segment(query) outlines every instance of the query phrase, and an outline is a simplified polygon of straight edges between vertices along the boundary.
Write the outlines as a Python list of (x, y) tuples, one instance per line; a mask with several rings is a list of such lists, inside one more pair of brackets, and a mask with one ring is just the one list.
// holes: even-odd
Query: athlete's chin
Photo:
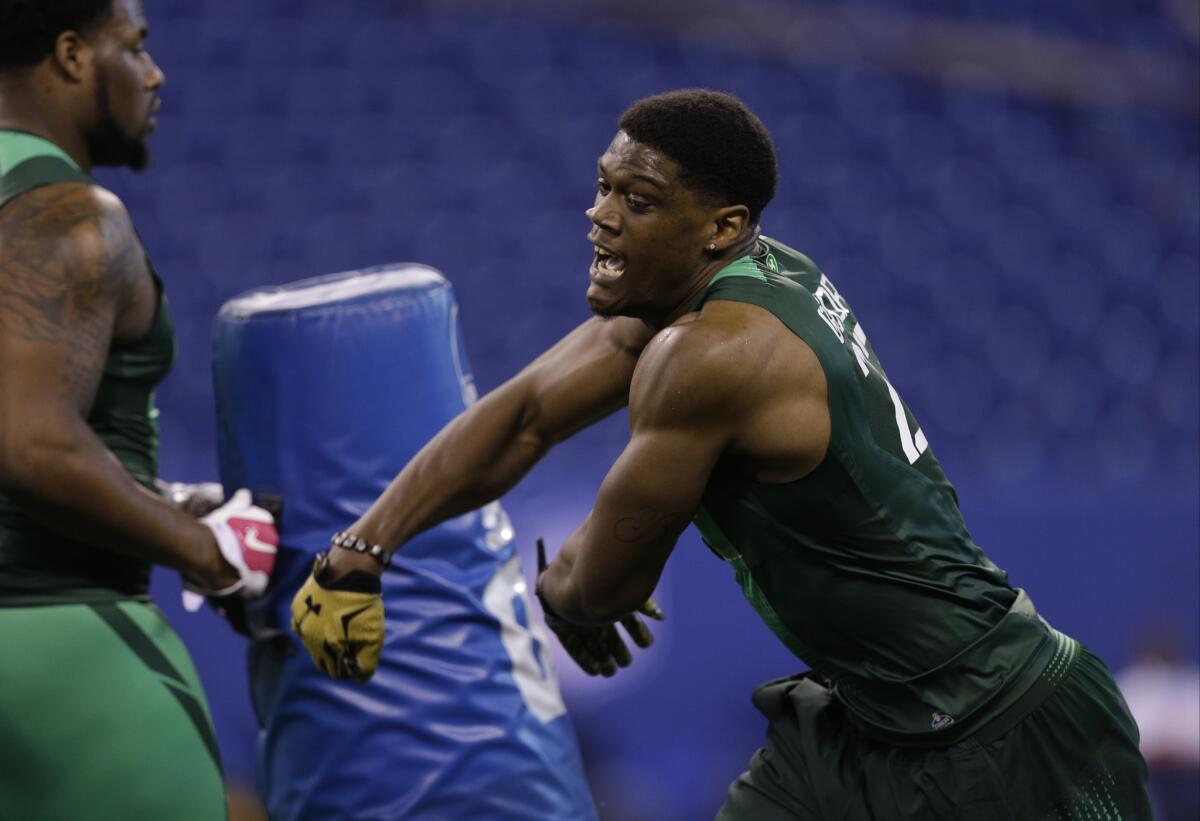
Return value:
[(588, 305), (593, 314), (601, 318), (611, 318), (630, 315), (624, 303), (618, 299), (614, 299), (612, 295), (597, 290), (594, 286), (588, 290), (587, 297)]
[(610, 306), (589, 299), (588, 302), (589, 307), (593, 314), (601, 318), (611, 318), (621, 315)]
[(586, 295), (586, 300), (591, 311), (598, 316), (605, 317), (617, 315), (614, 312), (616, 307), (615, 303), (611, 300), (611, 295), (606, 293), (605, 290), (594, 283), (589, 286)]

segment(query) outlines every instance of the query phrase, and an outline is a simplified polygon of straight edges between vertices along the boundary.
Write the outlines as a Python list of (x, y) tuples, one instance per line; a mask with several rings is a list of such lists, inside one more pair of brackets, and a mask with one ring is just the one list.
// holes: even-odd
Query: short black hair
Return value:
[(65, 31), (75, 31), (86, 34), (107, 22), (113, 13), (113, 0), (0, 0), (0, 71), (33, 66), (53, 51), (58, 36)]
[(759, 118), (734, 96), (706, 89), (685, 89), (651, 96), (637, 101), (619, 119), (620, 128), (632, 139), (668, 156), (681, 166), (683, 183), (693, 190), (713, 197), (725, 204), (746, 205), (752, 222), (757, 222), (762, 211), (775, 194), (778, 175), (776, 155), (771, 137)]

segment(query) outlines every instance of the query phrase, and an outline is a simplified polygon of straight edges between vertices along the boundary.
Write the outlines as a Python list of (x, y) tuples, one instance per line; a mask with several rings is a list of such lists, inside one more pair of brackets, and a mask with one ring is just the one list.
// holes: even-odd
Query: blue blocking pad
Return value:
[(347, 528), (385, 489), (393, 477), (424, 444), (476, 398), (463, 351), (452, 287), (438, 272), (424, 265), (400, 265), (321, 277), (249, 292), (223, 305), (213, 340), (221, 480), (227, 488), (246, 487), (283, 498), (280, 556), (266, 595), (249, 608), (255, 636), (250, 652), (251, 687), (261, 730), (259, 786), (272, 819), (401, 817), (593, 819), (596, 815), (551, 664), (547, 633), (534, 618), (508, 518), (497, 502), (418, 535), (397, 554), (382, 579), (387, 633), (378, 671), (367, 684), (335, 681), (318, 670), (289, 628), (291, 599), (311, 569), (314, 553), (328, 549), (331, 533)]

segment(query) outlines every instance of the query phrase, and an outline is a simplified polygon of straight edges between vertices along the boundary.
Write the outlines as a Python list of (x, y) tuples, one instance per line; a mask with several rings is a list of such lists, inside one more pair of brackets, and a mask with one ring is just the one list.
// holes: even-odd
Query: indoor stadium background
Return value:
[[(214, 316), (224, 300), (252, 287), (390, 262), (415, 261), (438, 267), (455, 287), (468, 357), (481, 390), (491, 389), (586, 316), (587, 222), (596, 162), (625, 107), (640, 96), (679, 87), (702, 86), (733, 92), (754, 108), (774, 135), (781, 162), (780, 192), (763, 217), (764, 231), (811, 255), (846, 295), (957, 489), (972, 533), (1054, 625), (1084, 641), (1115, 669), (1133, 660), (1146, 636), (1172, 633), (1194, 662), (1198, 638), (1198, 167), (1197, 3), (1192, 0), (1062, 0), (1046, 3), (983, 0), (729, 1), (412, 2), (404, 0), (147, 0), (152, 52), (168, 76), (150, 172), (98, 174), (123, 197), (167, 286), (181, 335), (179, 363), (161, 391), (164, 479), (201, 480), (216, 477), (210, 346)], [(668, 566), (658, 597), (668, 615), (655, 646), (613, 680), (586, 680), (559, 654), (557, 667), (604, 819), (709, 818), (761, 739), (766, 724), (749, 703), (753, 685), (800, 668), (742, 600), (730, 572), (688, 531)], [(600, 479), (626, 439), (626, 418), (620, 414), (560, 447), (505, 499), (530, 573), (535, 538), (556, 546), (586, 514)], [(212, 703), (226, 769), (235, 783), (253, 785), (256, 728), (249, 706), (241, 640), (210, 614), (183, 615), (173, 574), (159, 573), (154, 592), (193, 652)]]

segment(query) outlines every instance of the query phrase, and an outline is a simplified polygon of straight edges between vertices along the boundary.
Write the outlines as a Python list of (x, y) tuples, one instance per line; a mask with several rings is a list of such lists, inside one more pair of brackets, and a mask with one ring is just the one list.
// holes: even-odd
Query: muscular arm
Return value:
[(539, 582), (541, 594), (562, 617), (583, 625), (611, 623), (633, 611), (651, 596), (669, 555), (683, 529), (691, 522), (715, 463), (733, 439), (747, 404), (745, 386), (752, 377), (734, 342), (722, 345), (707, 328), (681, 326), (669, 329), (648, 347), (633, 381), (630, 400), (632, 439), (604, 480), (591, 513), (567, 541)]
[(176, 568), (202, 586), (217, 588), (233, 582), (238, 576), (222, 559), (209, 530), (137, 484), (86, 423), (113, 338), (137, 338), (148, 328), (154, 307), (145, 301), (156, 296), (127, 214), (114, 196), (95, 187), (73, 183), (38, 188), (9, 203), (0, 214), (0, 485), (32, 519), (57, 532), (87, 544)]
[[(388, 488), (352, 528), (353, 533), (391, 550), (433, 525), (491, 502), (511, 488), (554, 444), (624, 406), (638, 356), (651, 334), (640, 321), (625, 319), (602, 321), (594, 318), (581, 325), (503, 385), (481, 398), (438, 433), (402, 470)], [(369, 558), (337, 550), (330, 559), (335, 569), (377, 569)]]

